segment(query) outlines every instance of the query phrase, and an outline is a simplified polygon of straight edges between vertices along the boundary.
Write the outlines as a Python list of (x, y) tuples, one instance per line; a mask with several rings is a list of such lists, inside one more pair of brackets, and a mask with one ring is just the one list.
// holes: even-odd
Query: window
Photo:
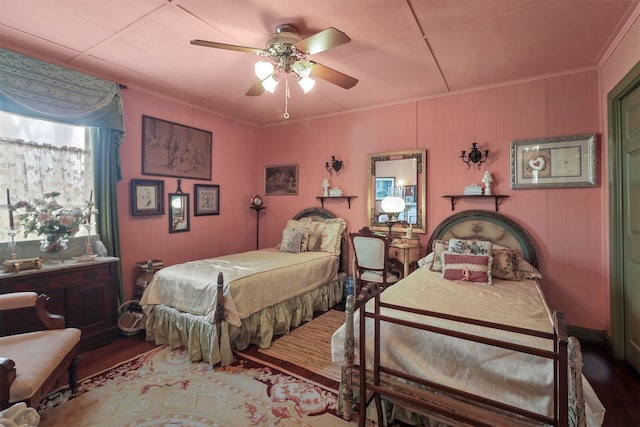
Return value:
[[(81, 126), (75, 126), (20, 116), (0, 111), (0, 187), (2, 191), (0, 201), (1, 210), (0, 219), (0, 240), (8, 241), (9, 214), (5, 197), (6, 189), (10, 189), (12, 205), (21, 200), (31, 200), (46, 193), (55, 191), (62, 194), (55, 199), (64, 207), (84, 207), (93, 189), (93, 175), (92, 158), (86, 129)], [(38, 236), (30, 235), (25, 238), (23, 233), (19, 232), (15, 240), (35, 240)], [(81, 229), (78, 235), (86, 234), (86, 229)]]

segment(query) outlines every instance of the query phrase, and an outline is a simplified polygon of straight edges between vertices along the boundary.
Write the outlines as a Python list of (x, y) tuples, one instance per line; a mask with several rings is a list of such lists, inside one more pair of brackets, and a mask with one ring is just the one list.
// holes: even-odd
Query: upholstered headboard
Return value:
[[(293, 219), (298, 220), (305, 218), (311, 218), (312, 220), (323, 221), (326, 219), (339, 218), (330, 211), (323, 208), (315, 207), (311, 207), (303, 210), (294, 215)], [(341, 236), (341, 245), (339, 267), (338, 272), (347, 272), (348, 266), (348, 243), (346, 229)]]
[(523, 228), (511, 219), (499, 213), (481, 210), (466, 210), (448, 217), (437, 226), (430, 237), (427, 248), (431, 249), (433, 240), (448, 240), (452, 238), (485, 240), (500, 245), (521, 250), (525, 259), (536, 268), (538, 268), (538, 261), (536, 251), (531, 238)]

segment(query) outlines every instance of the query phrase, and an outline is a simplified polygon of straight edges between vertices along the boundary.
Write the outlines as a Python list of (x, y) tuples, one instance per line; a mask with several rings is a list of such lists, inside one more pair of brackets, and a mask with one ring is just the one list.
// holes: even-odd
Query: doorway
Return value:
[(640, 373), (640, 303), (640, 63), (638, 63), (608, 95), (608, 113), (609, 135), (608, 142), (610, 189), (609, 199), (610, 229), (611, 336), (615, 357), (628, 362)]

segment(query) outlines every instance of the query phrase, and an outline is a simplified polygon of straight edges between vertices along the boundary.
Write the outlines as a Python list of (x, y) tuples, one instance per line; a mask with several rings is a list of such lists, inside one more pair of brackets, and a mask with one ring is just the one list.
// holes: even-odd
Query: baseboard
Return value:
[(568, 334), (577, 338), (578, 340), (597, 344), (608, 345), (609, 341), (604, 330), (595, 330), (581, 327), (577, 326), (567, 325)]

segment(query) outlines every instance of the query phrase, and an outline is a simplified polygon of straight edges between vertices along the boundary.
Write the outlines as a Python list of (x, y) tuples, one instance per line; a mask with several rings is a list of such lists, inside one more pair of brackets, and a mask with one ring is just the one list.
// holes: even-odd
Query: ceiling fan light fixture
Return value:
[(310, 60), (302, 59), (295, 62), (292, 67), (294, 72), (301, 78), (305, 77), (309, 77), (310, 74), (313, 67), (313, 65)]
[(278, 75), (274, 73), (272, 73), (262, 80), (261, 83), (265, 90), (271, 93), (274, 93), (279, 81)]
[(255, 75), (262, 81), (263, 81), (274, 73), (274, 66), (271, 62), (263, 61), (258, 61), (254, 67), (255, 71)]
[(304, 76), (306, 77), (301, 77), (298, 81), (298, 83), (305, 93), (308, 93), (315, 85), (315, 80), (309, 77)]

